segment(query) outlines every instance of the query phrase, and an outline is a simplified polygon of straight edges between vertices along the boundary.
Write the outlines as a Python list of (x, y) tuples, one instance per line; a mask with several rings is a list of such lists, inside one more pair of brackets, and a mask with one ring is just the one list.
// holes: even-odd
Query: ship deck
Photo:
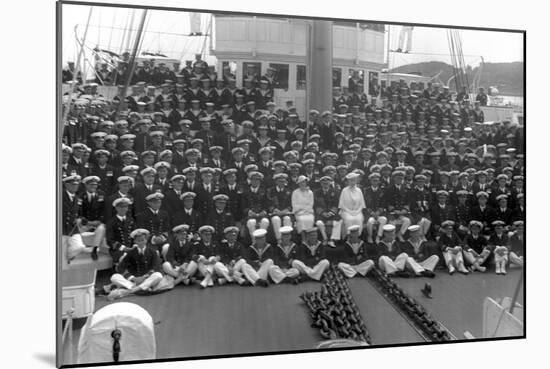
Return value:
[[(158, 358), (191, 358), (195, 357), (307, 350), (313, 349), (322, 339), (317, 330), (311, 327), (307, 309), (298, 297), (302, 292), (319, 290), (320, 282), (305, 282), (298, 285), (272, 285), (268, 288), (244, 287), (229, 285), (202, 290), (197, 287), (179, 286), (168, 292), (152, 296), (131, 296), (122, 300), (138, 304), (150, 313), (154, 321)], [(492, 273), (465, 275), (456, 274), (451, 276), (443, 271), (437, 271), (436, 278), (395, 279), (396, 283), (425, 307), (430, 314), (448, 328), (455, 337), (462, 340), (467, 330), (476, 337), (482, 336), (483, 301), (486, 296), (498, 300), (507, 296), (512, 298), (522, 271), (516, 269), (503, 276)], [(426, 342), (413, 327), (373, 286), (372, 282), (363, 278), (355, 278), (349, 281), (350, 288), (368, 329), (374, 346), (382, 345)], [(426, 282), (431, 283), (433, 299), (425, 298), (420, 291)], [(95, 310), (112, 303), (103, 296), (97, 296)], [(83, 322), (76, 321), (74, 337), (78, 338)], [(517, 301), (523, 305), (525, 292), (521, 289)], [(103, 277), (99, 273), (97, 285), (101, 285)], [(76, 358), (76, 338), (72, 355)]]

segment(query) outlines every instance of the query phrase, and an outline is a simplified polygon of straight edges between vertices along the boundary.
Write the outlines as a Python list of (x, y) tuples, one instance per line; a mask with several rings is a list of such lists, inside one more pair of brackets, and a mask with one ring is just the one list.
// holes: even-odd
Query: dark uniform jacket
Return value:
[(348, 240), (343, 241), (340, 247), (341, 249), (339, 261), (352, 265), (357, 265), (362, 263), (368, 260), (373, 258), (373, 256), (368, 248), (366, 243), (361, 240), (360, 239), (358, 245), (353, 246)]
[(251, 211), (255, 213), (259, 213), (263, 211), (268, 211), (268, 203), (267, 192), (264, 188), (260, 186), (254, 193), (250, 187), (246, 188), (244, 192), (242, 197), (243, 203), (242, 207), (243, 209), (243, 215), (248, 218), (248, 211), (252, 210)]
[(105, 215), (106, 197), (104, 192), (98, 190), (94, 195), (93, 193), (93, 198), (89, 201), (87, 192), (82, 193), (81, 197), (82, 199), (81, 216), (85, 218), (90, 221), (97, 221), (104, 222)]
[(136, 183), (133, 189), (134, 203), (134, 209), (136, 214), (143, 212), (147, 207), (146, 197), (151, 194), (158, 192), (162, 192), (162, 187), (157, 184), (152, 184), (152, 190), (148, 189), (145, 184), (141, 183)]
[(214, 227), (215, 231), (214, 237), (221, 239), (223, 236), (225, 227), (233, 226), (235, 222), (234, 218), (231, 212), (227, 208), (220, 212), (216, 209), (211, 210), (208, 214), (205, 219), (206, 223)]
[(447, 203), (443, 209), (439, 204), (435, 204), (431, 210), (432, 222), (433, 224), (439, 226), (446, 220), (451, 220), (455, 221), (456, 217), (456, 213), (454, 207), (448, 204)]
[(277, 209), (281, 211), (285, 209), (291, 211), (292, 207), (291, 201), (292, 191), (286, 187), (280, 189), (276, 186), (268, 189), (267, 193), (267, 197), (270, 203), (269, 210), (269, 214), (273, 213), (274, 209)]
[(524, 254), (525, 240), (522, 236), (521, 240), (520, 238), (515, 232), (510, 238), (509, 242), (510, 248), (510, 252), (514, 252), (517, 256), (523, 256)]
[(504, 232), (502, 233), (500, 237), (494, 232), (493, 232), (490, 237), (488, 241), (488, 244), (493, 247), (496, 246), (504, 246), (508, 247), (508, 246), (510, 242), (508, 235)]
[(168, 251), (166, 255), (166, 260), (174, 267), (179, 266), (192, 260), (193, 255), (195, 255), (194, 242), (189, 240), (184, 242), (180, 242), (175, 236), (170, 241)]
[(152, 236), (158, 236), (162, 235), (167, 236), (171, 228), (171, 223), (167, 212), (161, 209), (155, 214), (151, 208), (147, 208), (147, 209), (136, 215), (136, 224), (138, 228), (142, 228), (146, 229), (150, 232)]
[(370, 211), (374, 211), (381, 210), (385, 208), (384, 197), (384, 189), (380, 186), (375, 189), (370, 185), (364, 189), (364, 195), (365, 203)]
[(189, 209), (188, 211), (182, 207), (171, 219), (172, 224), (177, 225), (186, 224), (190, 227), (189, 232), (194, 234), (203, 224), (203, 218), (201, 214), (197, 210), (193, 209)]
[[(339, 193), (332, 187), (326, 192), (321, 188), (314, 191), (314, 207), (316, 216), (323, 221), (332, 220), (336, 219), (338, 217), (338, 213)], [(322, 213), (332, 212), (332, 216), (327, 216)]]
[(426, 259), (432, 255), (429, 249), (429, 242), (425, 240), (421, 240), (419, 245), (416, 250), (411, 240), (407, 240), (400, 245), (402, 251), (406, 253), (410, 257), (418, 261), (422, 261)]
[(456, 246), (462, 246), (462, 242), (458, 236), (454, 231), (451, 236), (449, 236), (445, 233), (441, 234), (441, 235), (438, 241), (438, 245), (443, 253), (447, 247), (451, 247), (452, 248)]
[(79, 217), (81, 213), (82, 200), (76, 193), (73, 197), (72, 202), (66, 190), (63, 190), (62, 201), (62, 229), (63, 235), (69, 235), (73, 229), (77, 218)]
[(286, 248), (279, 244), (276, 246), (274, 246), (273, 254), (273, 258), (274, 264), (280, 267), (280, 268), (287, 269), (292, 267), (292, 261), (297, 258), (298, 246), (293, 242), (291, 242), (291, 245), (286, 247)]
[(410, 199), (409, 192), (403, 184), (399, 190), (395, 185), (391, 185), (386, 188), (384, 195), (384, 201), (385, 207), (388, 211), (397, 210), (401, 210), (409, 206)]
[[(105, 222), (106, 222), (114, 216), (116, 215), (116, 211), (112, 204), (115, 200), (123, 197), (121, 193), (118, 191), (110, 195), (106, 201), (105, 210), (105, 214), (104, 218)], [(132, 201), (132, 205), (129, 205), (128, 215), (133, 216), (133, 214), (135, 214), (133, 203), (133, 197), (130, 193), (125, 197)]]
[(213, 256), (219, 256), (220, 254), (219, 245), (212, 240), (208, 245), (204, 242), (204, 241), (200, 240), (195, 242), (193, 246), (195, 253), (192, 258), (192, 259), (196, 261), (199, 255), (201, 255), (208, 259), (209, 258)]
[(260, 268), (260, 264), (269, 259), (273, 259), (273, 255), (274, 249), (270, 244), (266, 244), (263, 250), (261, 252), (253, 245), (245, 248), (242, 255), (246, 262), (256, 269)]
[(243, 203), (243, 187), (239, 184), (235, 184), (232, 189), (228, 184), (220, 188), (219, 193), (227, 195), (229, 198), (226, 207), (234, 216), (235, 220), (240, 221), (243, 217), (242, 207)]
[(481, 253), (484, 249), (488, 247), (488, 243), (486, 238), (483, 235), (479, 234), (477, 238), (474, 238), (472, 234), (468, 234), (464, 240), (465, 248), (468, 252), (471, 249), (477, 253), (477, 254), (481, 254)]
[(219, 251), (220, 261), (224, 264), (229, 264), (230, 262), (239, 260), (242, 256), (245, 249), (245, 246), (241, 243), (237, 241), (231, 245), (229, 243), (225, 238), (220, 242)]
[(323, 246), (319, 240), (314, 248), (310, 248), (307, 244), (301, 243), (298, 247), (296, 258), (301, 261), (307, 266), (312, 267), (319, 263), (321, 260), (326, 259), (326, 249), (324, 245)]
[(144, 255), (140, 254), (138, 248), (135, 247), (127, 251), (120, 261), (117, 268), (118, 272), (122, 274), (126, 278), (130, 276), (139, 277), (143, 276), (151, 272), (160, 272), (161, 262), (158, 252), (148, 245), (145, 248)]
[(134, 220), (129, 216), (127, 215), (123, 221), (116, 216), (107, 221), (106, 226), (106, 242), (109, 247), (109, 250), (114, 262), (117, 263), (120, 258), (124, 253), (124, 251), (120, 251), (120, 247), (123, 246), (130, 248), (133, 246), (130, 234), (136, 228)]
[(483, 223), (485, 229), (495, 220), (496, 214), (495, 210), (491, 207), (487, 206), (482, 210), (479, 205), (477, 205), (471, 208), (470, 219), (473, 220), (477, 220)]
[(106, 164), (105, 168), (101, 168), (95, 164), (91, 170), (91, 175), (99, 177), (100, 181), (98, 185), (98, 190), (102, 191), (107, 195), (111, 195), (115, 182), (115, 170), (113, 166)]
[(398, 255), (402, 253), (400, 242), (396, 240), (395, 240), (390, 243), (386, 243), (385, 241), (380, 241), (377, 246), (377, 249), (378, 257), (383, 256), (387, 256), (391, 258), (391, 259), (395, 259)]

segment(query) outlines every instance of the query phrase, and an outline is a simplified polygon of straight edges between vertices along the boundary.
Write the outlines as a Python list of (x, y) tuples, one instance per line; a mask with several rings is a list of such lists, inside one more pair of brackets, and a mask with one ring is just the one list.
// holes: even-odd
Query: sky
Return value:
[[(189, 13), (154, 10), (149, 12), (146, 22), (146, 30), (141, 49), (156, 52), (161, 51), (170, 56), (181, 60), (192, 59), (194, 54), (204, 49), (207, 53), (209, 45), (204, 43), (205, 37), (186, 37), (181, 35), (190, 33)], [(462, 40), (465, 63), (474, 67), (480, 64), (482, 55), (485, 62), (510, 62), (523, 60), (522, 34), (490, 31), (460, 30)], [(138, 28), (142, 10), (133, 10), (121, 8), (94, 7), (92, 13), (86, 41), (85, 59), (92, 60), (90, 49), (97, 45), (118, 52), (127, 46), (122, 40), (125, 28)], [(390, 68), (406, 64), (433, 60), (451, 63), (446, 28), (414, 27), (411, 54), (390, 53)], [(62, 41), (63, 65), (69, 60), (76, 61), (79, 48), (75, 39), (75, 32), (82, 39), (89, 13), (90, 7), (79, 5), (63, 5)], [(390, 49), (396, 49), (401, 26), (393, 26), (389, 26)], [(206, 31), (209, 23), (210, 16), (203, 16), (201, 28)], [(128, 45), (132, 48), (135, 30)], [(206, 56), (206, 62), (212, 62), (214, 58)], [(130, 21), (134, 11), (133, 23)]]

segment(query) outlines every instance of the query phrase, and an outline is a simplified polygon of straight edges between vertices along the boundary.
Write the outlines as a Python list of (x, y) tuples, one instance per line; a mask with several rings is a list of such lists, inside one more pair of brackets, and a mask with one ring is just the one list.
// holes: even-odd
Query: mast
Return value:
[(72, 105), (72, 96), (76, 87), (76, 83), (80, 69), (81, 61), (88, 30), (90, 21), (92, 15), (93, 7), (90, 7), (90, 9), (84, 33), (81, 47), (79, 52), (75, 70), (73, 74), (73, 78), (70, 91), (69, 96), (63, 117), (62, 122), (65, 123), (70, 112)]
[(313, 20), (308, 27), (311, 35), (308, 39), (310, 44), (308, 48), (309, 52), (308, 68), (306, 69), (307, 91), (308, 98), (306, 107), (307, 111), (306, 113), (309, 119), (309, 110), (316, 109), (321, 112), (327, 110), (332, 112), (332, 70), (333, 48), (333, 21)]

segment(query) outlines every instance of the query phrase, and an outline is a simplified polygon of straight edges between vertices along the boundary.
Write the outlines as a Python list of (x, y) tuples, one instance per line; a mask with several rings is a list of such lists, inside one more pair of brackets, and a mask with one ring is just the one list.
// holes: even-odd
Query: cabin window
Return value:
[(253, 81), (254, 86), (258, 85), (259, 81), (261, 77), (261, 63), (259, 62), (243, 62), (243, 87), (244, 85), (244, 81), (250, 77)]
[(341, 87), (342, 73), (342, 69), (340, 68), (333, 68), (333, 72), (332, 77), (333, 81), (333, 87)]
[(299, 90), (305, 90), (307, 86), (306, 85), (307, 78), (306, 75), (306, 66), (304, 65), (297, 65), (296, 82), (296, 89)]
[(368, 91), (369, 95), (374, 96), (378, 96), (380, 92), (379, 76), (378, 72), (371, 72), (373, 71), (369, 72), (369, 82)]
[(273, 87), (274, 88), (287, 90), (289, 86), (289, 64), (282, 64), (270, 63), (269, 66), (275, 70), (274, 74)]
[(349, 93), (353, 93), (357, 91), (359, 93), (363, 93), (364, 89), (364, 72), (363, 70), (353, 69), (349, 69), (348, 85)]

